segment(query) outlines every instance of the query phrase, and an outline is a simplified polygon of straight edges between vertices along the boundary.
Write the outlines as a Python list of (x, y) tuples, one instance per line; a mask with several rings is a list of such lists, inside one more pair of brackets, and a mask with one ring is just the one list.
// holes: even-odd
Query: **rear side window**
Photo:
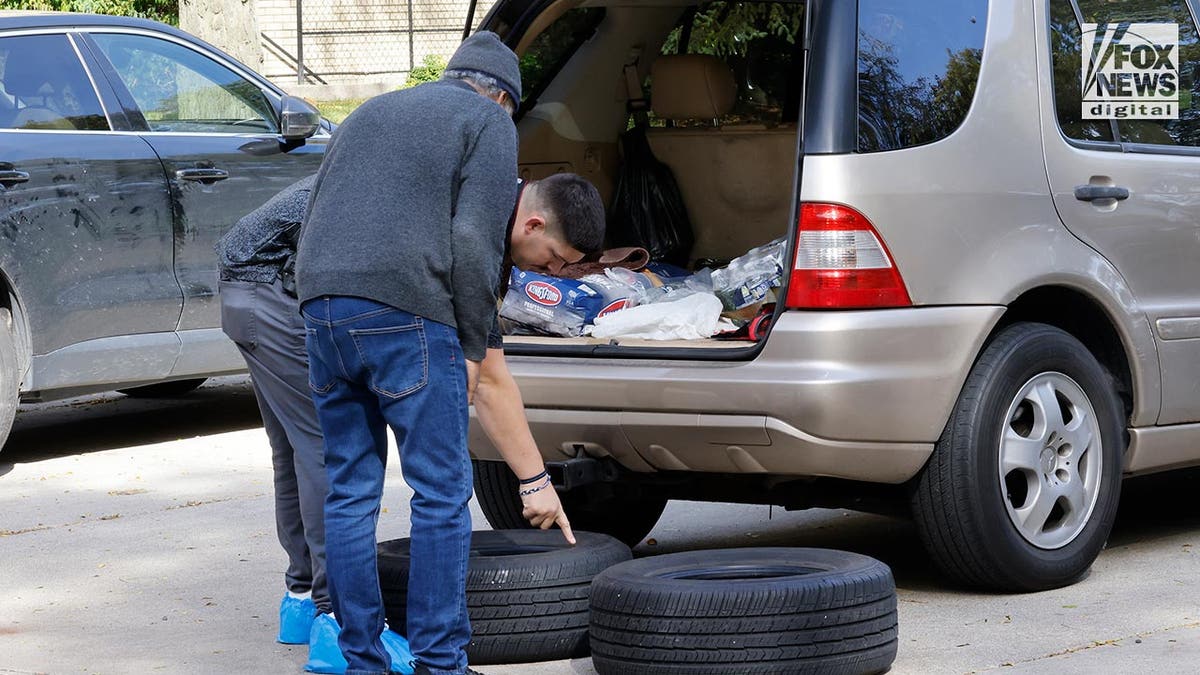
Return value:
[(1050, 30), (1055, 102), (1058, 121), (1063, 134), (1072, 139), (1084, 141), (1114, 141), (1112, 126), (1108, 120), (1084, 119), (1082, 113), (1082, 92), (1080, 76), (1082, 64), (1081, 31), (1071, 0), (1053, 0), (1050, 9)]
[(933, 0), (917, 3), (901, 0), (860, 0), (859, 7), (858, 83), (858, 148), (861, 153), (900, 149), (934, 142), (951, 134), (965, 119), (975, 92), (983, 49), (987, 9), (987, 0)]
[(109, 126), (101, 105), (86, 73), (66, 35), (52, 34), (0, 38), (0, 84), (4, 90), (0, 94), (0, 128), (59, 130), (108, 130)]
[[(1200, 107), (1195, 105), (1200, 93), (1196, 76), (1197, 62), (1200, 57), (1200, 42), (1194, 21), (1185, 0), (1161, 0), (1145, 2), (1111, 2), (1107, 0), (1080, 0), (1077, 5), (1084, 23), (1097, 24), (1098, 48), (1103, 54), (1110, 37), (1131, 33), (1131, 24), (1175, 24), (1178, 28), (1178, 63), (1171, 64), (1178, 70), (1178, 109), (1176, 117), (1171, 119), (1131, 119), (1122, 115), (1113, 115), (1122, 142), (1154, 145), (1200, 147)], [(1074, 80), (1068, 79), (1065, 73), (1060, 77), (1059, 50), (1055, 50), (1055, 75), (1056, 101), (1079, 100), (1082, 87), (1079, 65), (1081, 59), (1080, 28), (1075, 18), (1071, 0), (1054, 0), (1052, 7), (1052, 22), (1071, 22), (1072, 35), (1075, 41)], [(1059, 105), (1059, 117), (1064, 133), (1070, 138), (1080, 138), (1072, 124), (1071, 116), (1082, 117), (1082, 110), (1066, 111)], [(1107, 119), (1093, 122), (1111, 127)], [(1080, 128), (1086, 136), (1089, 128), (1085, 126)], [(1120, 41), (1131, 42), (1135, 38), (1126, 38)]]

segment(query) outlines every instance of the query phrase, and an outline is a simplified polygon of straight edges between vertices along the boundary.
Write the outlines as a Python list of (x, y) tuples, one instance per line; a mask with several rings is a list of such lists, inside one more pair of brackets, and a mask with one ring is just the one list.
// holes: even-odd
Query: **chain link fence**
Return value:
[[(257, 0), (255, 9), (263, 48), (263, 73), (277, 82), (287, 79), (304, 84), (330, 84), (380, 82), (397, 85), (405, 81), (410, 71), (431, 59), (444, 62), (462, 40), (472, 0)], [(479, 0), (475, 3), (472, 27), (477, 27), (495, 0)]]

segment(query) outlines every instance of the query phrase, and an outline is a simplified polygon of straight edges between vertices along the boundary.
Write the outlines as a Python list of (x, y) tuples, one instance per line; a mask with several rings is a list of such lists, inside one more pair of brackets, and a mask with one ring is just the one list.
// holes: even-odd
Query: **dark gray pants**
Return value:
[(321, 611), (331, 611), (325, 571), (324, 501), (328, 492), (328, 482), (324, 466), (323, 438), (310, 390), (304, 323), (299, 313), (297, 300), (284, 292), (278, 280), (273, 284), (221, 280), (220, 287), (222, 329), (238, 346), (247, 364), (265, 428), (273, 453), (276, 522), (278, 538), (289, 559), (286, 579), (287, 589), (298, 594), (311, 590), (314, 602)]

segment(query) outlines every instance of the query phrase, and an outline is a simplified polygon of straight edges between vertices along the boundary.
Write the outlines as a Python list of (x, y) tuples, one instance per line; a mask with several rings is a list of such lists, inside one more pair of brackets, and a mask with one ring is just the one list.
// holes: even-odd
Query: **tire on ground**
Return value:
[[(628, 546), (604, 534), (575, 531), (577, 546), (569, 546), (558, 529), (473, 531), (467, 579), (467, 602), (473, 636), (467, 651), (471, 664), (521, 663), (581, 657), (588, 654), (588, 599), (593, 576), (612, 565), (632, 558)], [(382, 542), (377, 546), (380, 583), (388, 622), (397, 632), (406, 633), (409, 538)]]
[[(560, 492), (560, 498), (573, 528), (610, 535), (632, 547), (638, 543), (654, 528), (668, 502), (665, 498), (642, 494), (634, 488), (618, 484), (601, 483), (582, 487), (568, 492)], [(518, 495), (518, 480), (504, 462), (473, 460), (475, 492), (482, 510), (489, 523), (494, 529), (522, 529), (531, 527), (522, 514), (522, 505)]]
[(601, 675), (780, 673), (867, 674), (887, 671), (896, 655), (898, 643), (895, 584), (889, 567), (877, 560), (850, 552), (804, 548), (765, 548), (694, 551), (649, 557), (613, 566), (595, 577), (591, 597), (591, 643), (593, 664)]
[(0, 450), (8, 438), (18, 407), (19, 399), (20, 375), (18, 371), (18, 359), (12, 314), (8, 309), (0, 308)]
[(1125, 415), (1114, 378), (1076, 338), (1057, 328), (1039, 323), (1016, 323), (1001, 330), (984, 350), (968, 376), (935, 451), (913, 487), (912, 508), (920, 536), (937, 567), (964, 585), (1004, 591), (1036, 591), (1064, 586), (1083, 578), (1104, 546), (1116, 516), (1125, 443)]

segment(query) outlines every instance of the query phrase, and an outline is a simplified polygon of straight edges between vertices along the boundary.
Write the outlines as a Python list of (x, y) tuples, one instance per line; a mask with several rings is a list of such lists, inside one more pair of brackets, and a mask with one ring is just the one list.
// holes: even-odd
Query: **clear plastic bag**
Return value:
[(606, 275), (614, 281), (631, 289), (631, 297), (637, 306), (677, 300), (696, 293), (713, 293), (713, 288), (709, 270), (702, 270), (695, 274), (678, 277), (665, 277), (646, 270), (635, 272), (627, 269), (613, 268), (606, 271)]
[(731, 261), (726, 267), (711, 271), (712, 291), (721, 299), (726, 314), (756, 313), (759, 306), (773, 298), (772, 289), (781, 285), (784, 271), (784, 261), (787, 243), (786, 238), (780, 238), (766, 244), (752, 249), (745, 254)]

